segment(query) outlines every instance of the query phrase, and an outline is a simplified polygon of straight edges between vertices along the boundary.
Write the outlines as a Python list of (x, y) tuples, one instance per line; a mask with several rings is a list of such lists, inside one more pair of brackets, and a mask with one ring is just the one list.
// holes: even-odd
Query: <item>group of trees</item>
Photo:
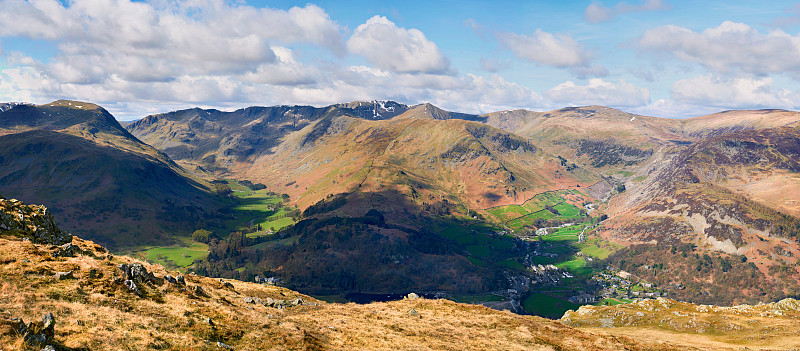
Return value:
[(674, 287), (667, 290), (671, 297), (680, 300), (706, 304), (729, 305), (745, 303), (753, 304), (762, 301), (770, 301), (785, 296), (784, 289), (789, 287), (785, 282), (771, 279), (760, 272), (758, 268), (741, 255), (726, 255), (714, 252), (701, 252), (693, 244), (659, 245), (644, 244), (632, 246), (618, 251), (610, 256), (606, 261), (596, 263), (601, 265), (609, 264), (634, 274), (644, 280), (662, 287)]
[(331, 294), (355, 290), (375, 290), (377, 286), (386, 291), (406, 291), (445, 290), (471, 292), (489, 291), (498, 288), (503, 279), (494, 271), (473, 265), (459, 254), (465, 250), (457, 244), (432, 233), (387, 224), (382, 213), (374, 209), (357, 218), (330, 217), (323, 219), (314, 218), (306, 219), (273, 235), (251, 238), (241, 233), (234, 233), (224, 239), (212, 238), (209, 242), (208, 259), (195, 265), (196, 271), (200, 274), (250, 280), (256, 275), (280, 276), (290, 288), (318, 294)]

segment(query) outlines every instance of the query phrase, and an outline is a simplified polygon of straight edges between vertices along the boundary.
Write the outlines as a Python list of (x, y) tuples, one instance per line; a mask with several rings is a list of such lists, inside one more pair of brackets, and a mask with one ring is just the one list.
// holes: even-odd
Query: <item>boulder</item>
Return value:
[(136, 282), (140, 284), (148, 282), (155, 283), (155, 276), (151, 273), (147, 271), (145, 267), (141, 264), (137, 263), (130, 264), (121, 264), (117, 267), (123, 272), (123, 276), (125, 280), (131, 280)]
[(192, 289), (195, 295), (203, 297), (208, 297), (207, 293), (204, 290), (201, 286), (197, 285), (196, 285), (192, 287)]
[(58, 247), (56, 251), (51, 254), (54, 258), (61, 257), (74, 257), (79, 254), (84, 253), (79, 248), (71, 243), (68, 243)]
[(131, 291), (138, 295), (141, 295), (141, 293), (136, 284), (133, 280), (124, 280), (123, 283), (123, 285)]
[(169, 283), (173, 284), (177, 284), (177, 280), (171, 275), (168, 274), (164, 276), (164, 280)]
[(413, 292), (411, 292), (404, 298), (407, 299), (412, 300), (416, 299), (420, 299), (420, 296)]
[(179, 274), (176, 278), (176, 280), (177, 284), (186, 286), (186, 284), (184, 276), (181, 274)]
[(234, 287), (230, 282), (224, 281), (224, 280), (220, 278), (219, 281), (222, 283), (223, 287), (223, 288), (234, 289)]
[(67, 271), (69, 272), (56, 272), (55, 274), (55, 278), (56, 276), (57, 280), (74, 279), (74, 276), (72, 271)]
[(410, 308), (407, 313), (408, 315), (412, 317), (416, 317), (420, 316), (418, 312), (413, 308)]
[(31, 322), (27, 328), (23, 338), (26, 344), (38, 346), (49, 344), (53, 339), (54, 335), (55, 319), (52, 313), (46, 313), (41, 321)]

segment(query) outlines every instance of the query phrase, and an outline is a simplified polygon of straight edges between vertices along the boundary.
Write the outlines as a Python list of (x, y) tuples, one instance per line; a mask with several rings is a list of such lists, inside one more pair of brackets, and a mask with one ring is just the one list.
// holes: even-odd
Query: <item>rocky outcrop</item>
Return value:
[(52, 313), (48, 313), (43, 316), (42, 321), (36, 321), (26, 324), (21, 318), (9, 318), (0, 320), (0, 330), (9, 328), (11, 332), (22, 337), (25, 343), (30, 347), (48, 347), (52, 348), (53, 339), (55, 334), (55, 319)]
[(36, 243), (45, 244), (60, 245), (69, 244), (72, 240), (72, 235), (65, 232), (56, 226), (53, 216), (44, 206), (38, 205), (26, 205), (21, 201), (14, 199), (7, 199), (0, 197), (0, 232), (10, 233), (14, 235), (26, 238)]

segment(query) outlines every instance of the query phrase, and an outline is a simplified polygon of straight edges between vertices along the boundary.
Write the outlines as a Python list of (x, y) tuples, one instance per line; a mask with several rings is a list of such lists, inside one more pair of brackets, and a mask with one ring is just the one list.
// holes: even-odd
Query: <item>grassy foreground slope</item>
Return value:
[(775, 350), (796, 350), (800, 345), (800, 338), (796, 333), (797, 321), (800, 316), (800, 301), (793, 299), (786, 299), (773, 303), (754, 306), (746, 305), (723, 307), (690, 304), (669, 299), (660, 298), (655, 300), (642, 300), (628, 304), (612, 306), (583, 306), (575, 311), (569, 311), (561, 318), (561, 322), (584, 330), (622, 337), (634, 336), (638, 339), (656, 343), (667, 343), (687, 348), (697, 348), (721, 350), (764, 349)]
[[(0, 213), (26, 213), (21, 226), (17, 216), (0, 216), (2, 228), (17, 228), (0, 232), (0, 344), (2, 349), (40, 349), (48, 344), (58, 350), (141, 349), (337, 350), (354, 349), (389, 350), (522, 350), (635, 350), (676, 349), (666, 345), (640, 343), (631, 338), (608, 337), (581, 331), (554, 321), (441, 300), (409, 299), (387, 303), (357, 304), (328, 304), (280, 287), (186, 275), (183, 282), (173, 283), (168, 276), (178, 274), (123, 256), (113, 256), (98, 244), (73, 237), (71, 242), (61, 246), (51, 245), (65, 241), (63, 235), (57, 237), (61, 241), (41, 244), (22, 238), (45, 238), (33, 233), (39, 226), (25, 226), (26, 221), (41, 222), (39, 209), (0, 199)], [(54, 317), (55, 325), (48, 330), (36, 322), (49, 313)], [(144, 270), (125, 272), (121, 267), (140, 267)], [(41, 331), (40, 342), (32, 341), (36, 331)], [(45, 216), (47, 223), (52, 224), (52, 217)]]

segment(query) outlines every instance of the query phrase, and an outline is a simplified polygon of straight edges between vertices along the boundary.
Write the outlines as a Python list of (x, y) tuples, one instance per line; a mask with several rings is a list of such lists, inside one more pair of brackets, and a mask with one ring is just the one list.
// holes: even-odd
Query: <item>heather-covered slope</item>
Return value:
[(118, 249), (130, 246), (172, 242), (172, 235), (187, 234), (194, 230), (195, 222), (213, 212), (218, 206), (205, 181), (185, 171), (160, 152), (141, 142), (121, 127), (110, 114), (96, 105), (71, 101), (58, 101), (44, 106), (17, 105), (0, 113), (0, 190), (9, 195), (30, 202), (39, 202), (47, 205), (68, 230)]

